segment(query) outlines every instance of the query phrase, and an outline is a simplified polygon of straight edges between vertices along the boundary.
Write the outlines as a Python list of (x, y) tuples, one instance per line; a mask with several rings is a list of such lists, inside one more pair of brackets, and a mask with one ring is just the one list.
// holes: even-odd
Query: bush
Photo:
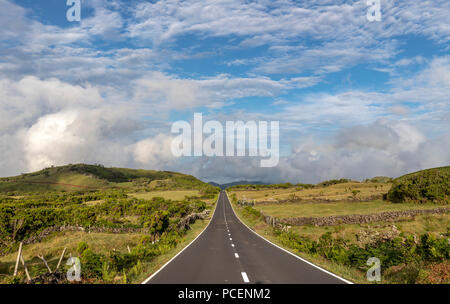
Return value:
[(168, 228), (169, 224), (169, 212), (167, 211), (157, 211), (151, 215), (151, 221), (147, 222), (144, 226), (144, 227), (148, 227), (150, 229), (150, 233), (155, 234), (161, 234)]
[(85, 250), (89, 248), (88, 244), (84, 242), (80, 242), (79, 244), (78, 242), (77, 248), (77, 252), (81, 255)]
[(81, 272), (83, 277), (86, 278), (102, 278), (103, 272), (103, 256), (99, 254), (95, 254), (92, 250), (88, 248), (82, 252), (80, 260), (81, 264)]
[(411, 201), (421, 203), (433, 202), (434, 203), (442, 203), (449, 204), (450, 186), (450, 167), (445, 167), (443, 168), (439, 168), (426, 170), (411, 174), (406, 175), (399, 178), (395, 179), (393, 184), (387, 195), (387, 199), (395, 203), (402, 203)]
[[(324, 234), (316, 241), (298, 235), (292, 232), (285, 232), (278, 229), (274, 229), (275, 234), (283, 245), (309, 254), (317, 254), (327, 259), (343, 265), (350, 266), (366, 271), (369, 267), (365, 264), (370, 257), (375, 257), (379, 258), (383, 269), (391, 269), (390, 275), (397, 280), (401, 280), (409, 282), (417, 280), (418, 274), (414, 269), (419, 269), (417, 265), (432, 262), (440, 262), (448, 260), (450, 256), (450, 249), (446, 238), (442, 238), (438, 239), (431, 235), (427, 234), (420, 235), (420, 241), (416, 244), (414, 236), (399, 237), (389, 240), (380, 240), (376, 243), (368, 244), (363, 248), (359, 247), (354, 244), (347, 244), (343, 238), (333, 238), (330, 231)], [(399, 265), (406, 265), (405, 269), (396, 268), (390, 268)]]
[(125, 254), (116, 252), (112, 252), (109, 257), (109, 262), (112, 268), (117, 271), (121, 272), (128, 269), (132, 267), (137, 263), (138, 259), (136, 255), (127, 253)]

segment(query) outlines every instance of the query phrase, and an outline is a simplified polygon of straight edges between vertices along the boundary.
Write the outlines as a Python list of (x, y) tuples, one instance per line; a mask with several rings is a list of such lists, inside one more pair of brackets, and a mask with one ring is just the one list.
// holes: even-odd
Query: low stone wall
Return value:
[(281, 227), (286, 225), (297, 226), (311, 225), (318, 226), (331, 226), (343, 224), (359, 224), (379, 221), (384, 222), (394, 221), (404, 217), (413, 217), (417, 215), (432, 214), (444, 214), (450, 212), (450, 208), (437, 208), (435, 209), (417, 210), (395, 211), (361, 215), (359, 214), (338, 216), (316, 217), (308, 217), (288, 218), (280, 219), (266, 215), (261, 212), (262, 215), (266, 223), (275, 227)]
[[(36, 243), (41, 241), (52, 234), (51, 233), (68, 231), (75, 232), (79, 231), (83, 232), (108, 233), (118, 234), (125, 233), (137, 233), (150, 234), (149, 229), (144, 228), (122, 227), (101, 227), (95, 226), (86, 228), (81, 226), (73, 225), (66, 225), (62, 226), (55, 226), (47, 228), (42, 231), (38, 234), (34, 235), (23, 241), (24, 244), (31, 244)], [(177, 225), (178, 228), (190, 229), (190, 224), (194, 223), (198, 219), (204, 219), (209, 215), (209, 210), (206, 210), (201, 213), (196, 213), (190, 214), (183, 218)]]
[(182, 219), (180, 221), (177, 225), (177, 228), (180, 229), (184, 229), (189, 230), (190, 228), (190, 224), (194, 223), (197, 219), (206, 219), (209, 214), (209, 210), (205, 210), (201, 213), (193, 213), (188, 215)]

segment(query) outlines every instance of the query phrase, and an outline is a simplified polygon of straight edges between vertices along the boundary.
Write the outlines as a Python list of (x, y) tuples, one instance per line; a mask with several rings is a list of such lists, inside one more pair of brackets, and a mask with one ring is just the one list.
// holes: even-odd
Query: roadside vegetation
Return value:
[(138, 283), (158, 268), (161, 263), (180, 250), (205, 226), (213, 208), (219, 189), (191, 177), (177, 173), (140, 170), (105, 168), (101, 166), (81, 165), (72, 165), (47, 169), (34, 173), (0, 180), (0, 223), (0, 283), (23, 283), (28, 281), (22, 267), (18, 276), (13, 277), (15, 262), (20, 241), (24, 243), (23, 255), (34, 283), (47, 283), (51, 282), (68, 283), (64, 275), (67, 270), (64, 262), (56, 274), (49, 275), (47, 267), (38, 256), (43, 256), (51, 269), (55, 271), (62, 249), (67, 248), (66, 260), (69, 255), (80, 258), (82, 271), (82, 283)]
[(299, 217), (321, 217), (360, 214), (378, 214), (384, 212), (424, 209), (447, 208), (450, 167), (427, 170), (411, 174), (392, 180), (388, 178), (376, 178), (362, 182), (343, 180), (337, 180), (299, 189), (297, 184), (287, 188), (248, 190), (252, 187), (227, 189), (235, 210), (242, 220), (258, 233), (285, 248), (351, 281), (361, 283), (369, 283), (366, 279), (366, 273), (369, 268), (366, 261), (371, 257), (377, 257), (381, 262), (382, 283), (450, 283), (450, 248), (449, 244), (450, 232), (450, 217), (448, 212), (393, 218), (384, 221), (362, 222), (358, 224), (345, 224), (317, 226), (310, 225), (290, 226), (279, 223), (267, 222), (268, 216), (280, 219)]

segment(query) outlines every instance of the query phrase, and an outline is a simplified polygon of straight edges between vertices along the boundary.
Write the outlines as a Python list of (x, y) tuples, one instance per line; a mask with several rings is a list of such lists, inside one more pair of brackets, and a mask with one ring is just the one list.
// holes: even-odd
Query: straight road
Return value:
[(239, 220), (233, 210), (226, 194), (223, 190), (219, 196), (215, 212), (208, 226), (199, 237), (177, 256), (145, 282), (151, 284), (168, 284), (173, 283), (184, 284), (263, 283), (281, 284), (291, 283), (302, 284), (306, 283), (337, 284), (347, 283), (346, 281), (288, 253), (270, 243), (254, 233)]

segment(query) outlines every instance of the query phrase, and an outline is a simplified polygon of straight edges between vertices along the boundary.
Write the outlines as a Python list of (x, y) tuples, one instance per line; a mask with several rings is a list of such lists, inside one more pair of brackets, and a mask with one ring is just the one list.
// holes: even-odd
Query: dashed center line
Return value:
[(233, 244), (230, 245), (233, 247), (235, 247), (235, 245)]
[(239, 258), (239, 257), (238, 253), (235, 253), (235, 258)]
[(230, 238), (230, 242), (232, 239), (233, 238)]
[(246, 273), (247, 272), (241, 272), (241, 274), (245, 283), (248, 283), (249, 281), (249, 279)]

